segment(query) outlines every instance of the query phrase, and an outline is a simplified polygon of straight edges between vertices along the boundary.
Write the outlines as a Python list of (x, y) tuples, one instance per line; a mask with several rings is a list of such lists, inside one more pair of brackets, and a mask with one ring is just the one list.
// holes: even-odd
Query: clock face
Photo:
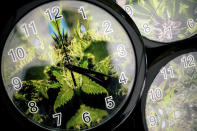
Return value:
[(171, 130), (175, 131), (196, 130), (197, 116), (197, 95), (196, 97), (197, 91), (197, 80), (196, 82), (197, 74), (197, 51), (193, 52), (190, 52), (179, 56), (171, 60), (165, 65), (161, 68), (159, 73), (158, 73), (150, 86), (148, 91), (146, 100), (144, 101), (145, 107), (145, 117), (146, 123), (148, 130), (153, 131), (165, 131)]
[(133, 0), (116, 0), (117, 4), (119, 4), (130, 16), (134, 21), (138, 27), (142, 35), (147, 38), (154, 41), (160, 41), (158, 42), (168, 43), (178, 41), (189, 38), (197, 34), (197, 1), (195, 0), (143, 0), (139, 1)]
[(25, 117), (33, 123), (41, 127), (49, 130), (64, 129), (68, 130), (72, 129), (76, 130), (91, 129), (104, 124), (116, 115), (125, 103), (130, 95), (136, 78), (136, 57), (131, 39), (124, 28), (116, 18), (102, 8), (90, 3), (79, 1), (56, 1), (43, 4), (35, 8), (22, 17), (15, 25), (7, 38), (3, 51), (1, 65), (1, 73), (5, 89), (10, 99), (17, 110)]

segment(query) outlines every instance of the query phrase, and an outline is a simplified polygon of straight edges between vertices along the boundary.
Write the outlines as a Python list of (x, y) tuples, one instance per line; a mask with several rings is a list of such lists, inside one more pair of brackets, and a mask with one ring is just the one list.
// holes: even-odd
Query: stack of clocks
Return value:
[[(176, 0), (172, 1), (168, 0), (163, 1), (159, 0), (143, 0), (139, 1), (133, 0), (62, 0), (56, 1), (46, 0), (28, 1), (20, 8), (13, 11), (12, 17), (5, 19), (4, 29), (1, 29), (1, 97), (1, 101), (4, 124), (10, 124), (20, 129), (53, 130), (108, 130), (135, 129), (151, 131), (190, 131), (197, 130), (197, 47), (196, 43), (197, 39), (197, 0)], [(13, 128), (5, 126), (9, 129)]]

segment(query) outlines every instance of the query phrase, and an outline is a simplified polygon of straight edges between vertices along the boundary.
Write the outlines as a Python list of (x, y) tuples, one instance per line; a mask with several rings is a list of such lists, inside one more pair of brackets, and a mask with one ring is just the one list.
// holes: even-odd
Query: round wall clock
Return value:
[(146, 38), (150, 40), (167, 44), (189, 38), (197, 34), (197, 1), (195, 0), (142, 0), (138, 1), (134, 0), (116, 0), (116, 3), (120, 5), (130, 16), (134, 21), (139, 29), (141, 34)]
[[(147, 76), (147, 80), (146, 85), (141, 104), (142, 114), (145, 130), (152, 131), (164, 131), (168, 130), (179, 131), (186, 131), (184, 130), (192, 131), (197, 129), (196, 125), (197, 119), (197, 105), (196, 101), (197, 85), (196, 77), (197, 73), (196, 67), (197, 61), (197, 54), (195, 42), (190, 40), (186, 40), (181, 43), (177, 44), (177, 49), (171, 52), (165, 57), (159, 57), (150, 68)], [(191, 46), (186, 48), (186, 44), (194, 42)], [(185, 44), (181, 47), (180, 44), (184, 44)]]
[(32, 3), (19, 10), (14, 17), (14, 22), (11, 22), (2, 34), (1, 44), (2, 48), (1, 63), (1, 83), (3, 95), (6, 99), (6, 103), (13, 111), (18, 112), (13, 117), (19, 118), (26, 128), (34, 127), (49, 130), (75, 130), (106, 129), (111, 130), (118, 126), (133, 110), (140, 96), (145, 74), (145, 67), (146, 67), (143, 43), (135, 25), (128, 17), (123, 17), (128, 15), (113, 3), (93, 0), (62, 0), (58, 1), (40, 0)]

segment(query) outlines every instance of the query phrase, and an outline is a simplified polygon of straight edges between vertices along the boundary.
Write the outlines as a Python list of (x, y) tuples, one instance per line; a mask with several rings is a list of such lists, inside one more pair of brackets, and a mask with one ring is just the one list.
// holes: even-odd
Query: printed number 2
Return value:
[(13, 78), (12, 78), (11, 82), (15, 90), (20, 90), (22, 87), (22, 83), (20, 78), (16, 77), (15, 77)]
[(127, 56), (127, 52), (124, 45), (120, 44), (119, 46), (118, 44), (117, 51), (118, 49), (118, 54), (120, 57), (124, 57)]
[(105, 20), (102, 25), (104, 28), (105, 26), (104, 34), (108, 34), (113, 32), (113, 30), (111, 26), (111, 22), (107, 20)]
[(168, 79), (168, 72), (171, 78), (174, 78), (174, 73), (173, 68), (174, 67), (170, 66), (166, 69), (166, 67), (163, 67), (160, 72), (164, 77), (164, 79)]
[(28, 27), (26, 23), (24, 23), (21, 27), (21, 28), (24, 32), (26, 37), (29, 37), (30, 36), (29, 29), (31, 29), (32, 30), (34, 35), (38, 34), (37, 33), (37, 31), (34, 21), (31, 21), (28, 25)]
[(195, 23), (193, 19), (188, 19), (187, 21), (187, 25), (189, 29), (193, 29), (195, 27)]

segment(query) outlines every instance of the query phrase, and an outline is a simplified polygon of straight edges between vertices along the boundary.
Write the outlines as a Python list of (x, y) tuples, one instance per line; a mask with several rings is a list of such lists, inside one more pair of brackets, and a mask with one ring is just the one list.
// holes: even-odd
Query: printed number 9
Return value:
[(13, 86), (15, 89), (16, 90), (20, 90), (22, 87), (22, 83), (20, 79), (21, 78), (15, 77), (13, 78), (12, 78), (11, 82)]

